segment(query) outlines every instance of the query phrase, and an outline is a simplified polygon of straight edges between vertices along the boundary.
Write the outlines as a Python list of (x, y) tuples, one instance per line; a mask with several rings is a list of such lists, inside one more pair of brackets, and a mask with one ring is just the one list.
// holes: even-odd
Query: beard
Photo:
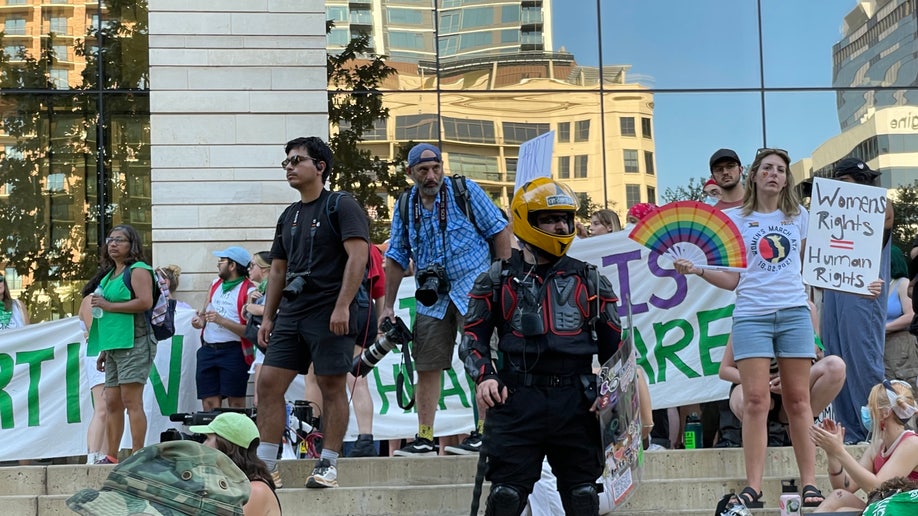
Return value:
[(439, 192), (443, 183), (442, 179), (437, 182), (433, 182), (426, 183), (418, 187), (420, 191), (424, 196), (431, 197), (436, 196)]

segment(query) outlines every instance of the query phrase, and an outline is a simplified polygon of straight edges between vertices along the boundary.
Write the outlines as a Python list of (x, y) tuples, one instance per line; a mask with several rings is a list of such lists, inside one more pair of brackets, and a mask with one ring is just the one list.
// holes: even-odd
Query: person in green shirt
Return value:
[[(102, 308), (101, 316), (93, 318), (89, 336), (87, 356), (98, 354), (97, 367), (106, 374), (104, 396), (107, 414), (106, 428), (109, 452), (114, 454), (119, 450), (124, 428), (124, 414), (126, 409), (130, 421), (132, 449), (133, 453), (143, 447), (147, 428), (147, 420), (143, 406), (143, 390), (151, 369), (157, 343), (144, 312), (152, 308), (154, 278), (152, 269), (145, 261), (140, 236), (131, 225), (120, 225), (113, 228), (106, 239), (99, 271), (96, 276), (100, 286), (90, 301), (93, 309)], [(109, 456), (99, 462), (110, 463), (118, 462), (114, 457)], [(130, 274), (131, 290), (126, 283), (123, 274)]]

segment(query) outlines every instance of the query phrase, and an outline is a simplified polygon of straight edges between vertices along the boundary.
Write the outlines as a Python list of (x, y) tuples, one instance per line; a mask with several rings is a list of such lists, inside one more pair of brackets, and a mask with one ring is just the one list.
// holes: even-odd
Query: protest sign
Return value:
[(538, 177), (550, 177), (555, 136), (555, 131), (553, 130), (521, 143), (518, 155), (514, 192), (524, 184)]
[(882, 238), (887, 204), (887, 189), (815, 177), (813, 184), (807, 239), (803, 259), (803, 278), (806, 283), (815, 287), (869, 295), (868, 284), (880, 277), (881, 265)]

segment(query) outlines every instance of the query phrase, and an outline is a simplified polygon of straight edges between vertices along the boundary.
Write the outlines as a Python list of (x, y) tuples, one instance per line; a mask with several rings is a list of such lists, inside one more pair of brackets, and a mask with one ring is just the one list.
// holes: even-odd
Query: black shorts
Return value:
[(340, 336), (333, 334), (329, 329), (329, 322), (332, 309), (329, 309), (307, 317), (278, 316), (274, 324), (263, 365), (298, 371), (301, 374), (307, 374), (310, 364), (314, 365), (315, 375), (330, 376), (347, 373), (351, 370), (356, 336), (352, 324), (350, 333)]
[(357, 324), (356, 345), (364, 348), (376, 341), (378, 330), (378, 323), (376, 313), (372, 304), (367, 307), (358, 305), (356, 317)]

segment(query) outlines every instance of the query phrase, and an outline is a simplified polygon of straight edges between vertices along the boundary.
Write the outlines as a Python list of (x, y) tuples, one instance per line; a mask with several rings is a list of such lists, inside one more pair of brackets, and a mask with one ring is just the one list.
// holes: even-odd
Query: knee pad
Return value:
[(574, 515), (578, 516), (585, 515), (598, 515), (599, 509), (599, 499), (596, 484), (579, 484), (560, 491), (561, 501), (566, 515)]
[(487, 500), (485, 516), (519, 516), (525, 507), (527, 499), (518, 489), (512, 486), (503, 484), (493, 485)]

